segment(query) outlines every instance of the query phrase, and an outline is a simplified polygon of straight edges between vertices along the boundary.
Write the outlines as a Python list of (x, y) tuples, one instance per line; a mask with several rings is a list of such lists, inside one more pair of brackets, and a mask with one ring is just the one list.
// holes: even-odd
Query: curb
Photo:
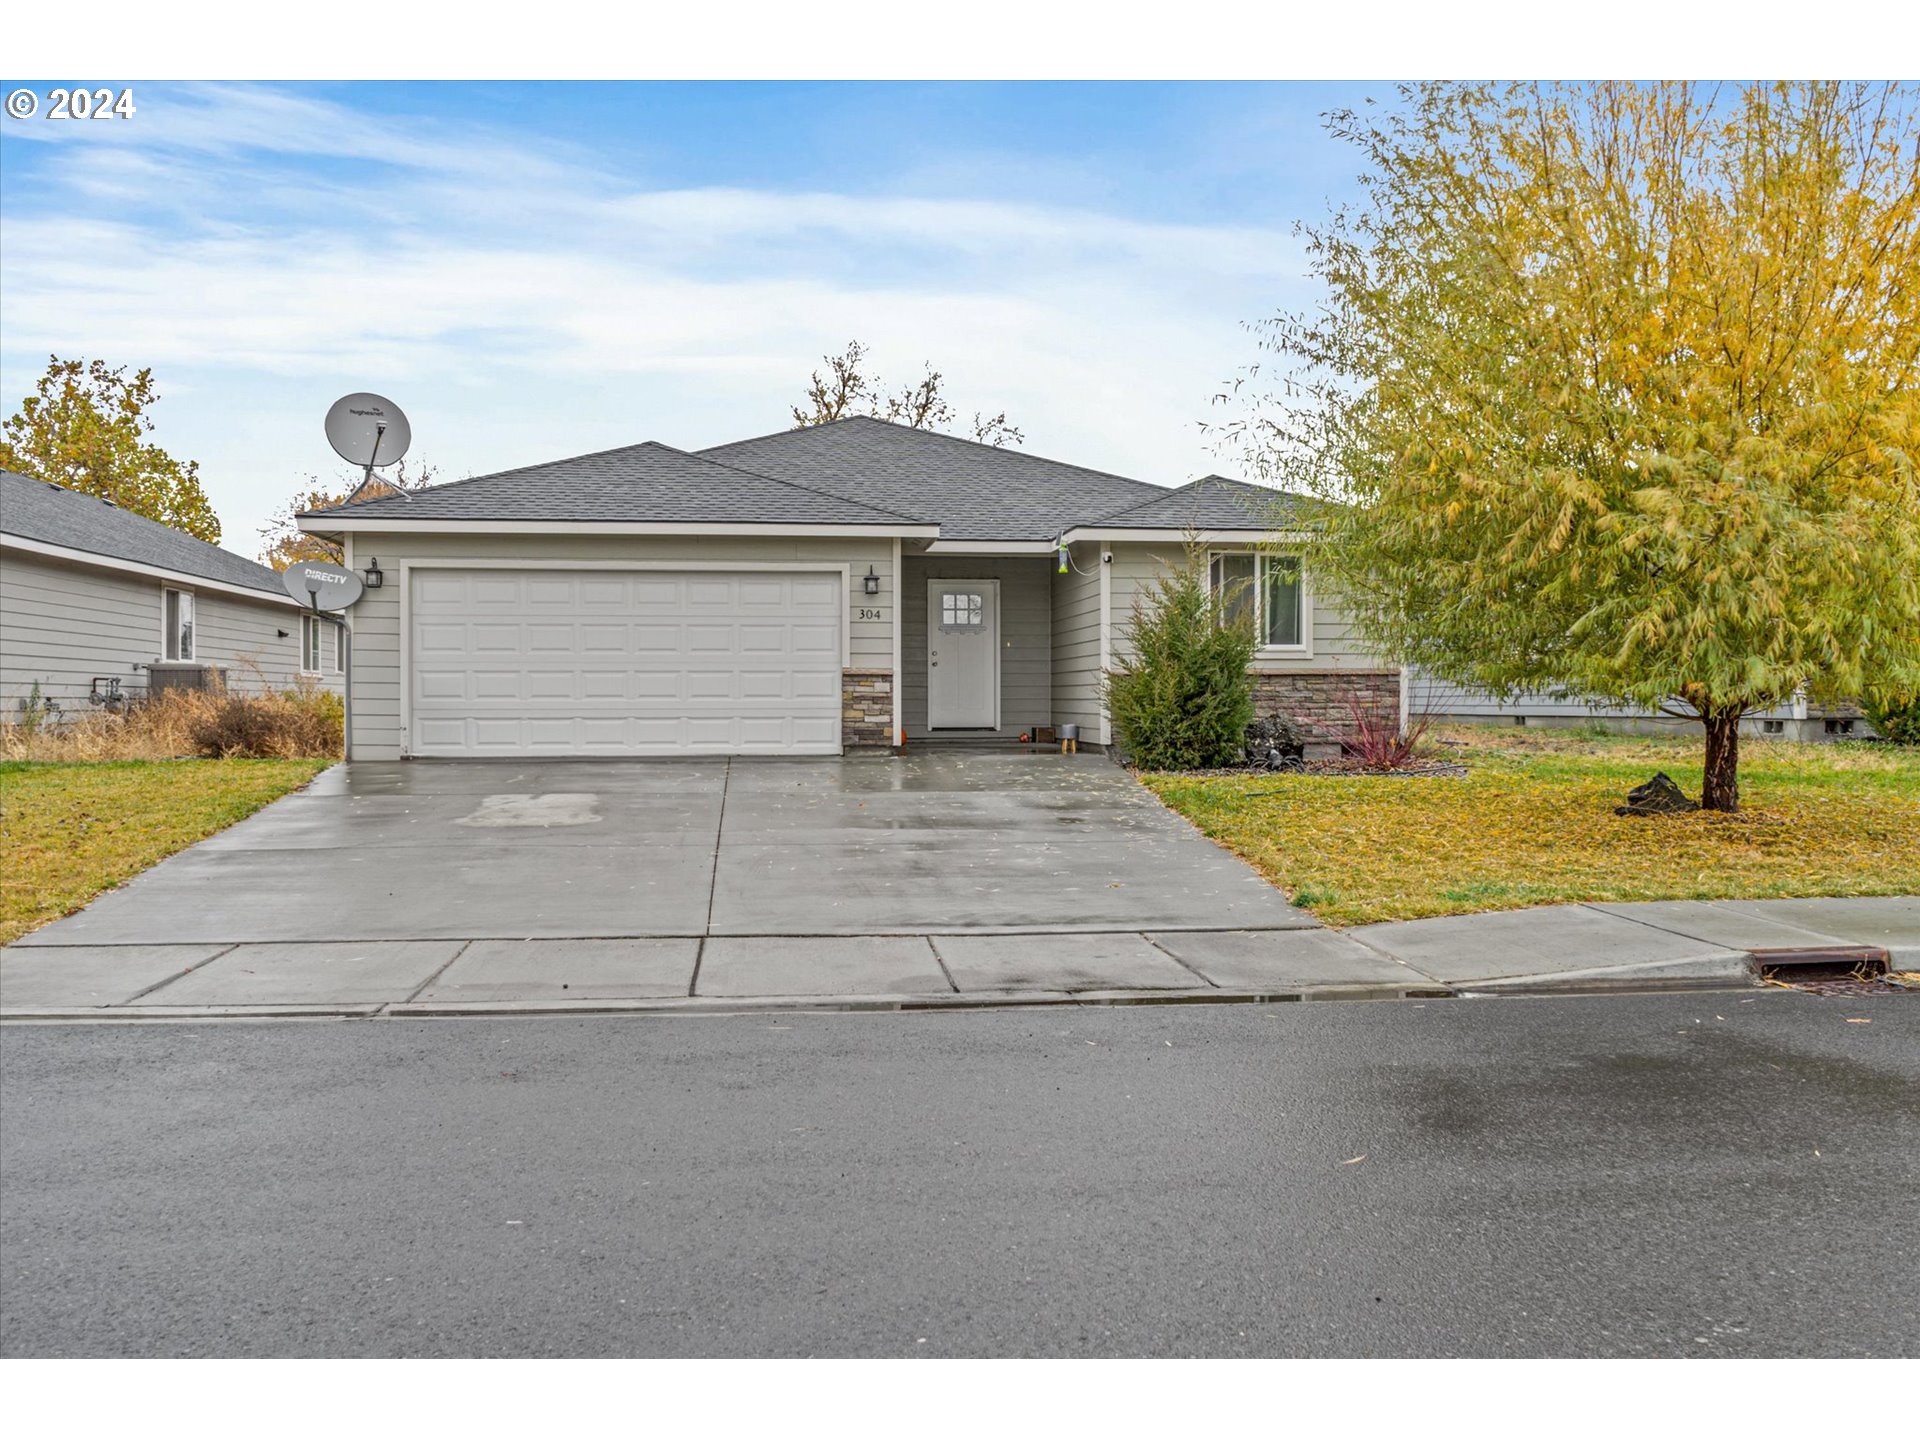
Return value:
[(143, 1023), (220, 1020), (417, 1019), (503, 1016), (614, 1015), (717, 1015), (785, 1012), (852, 1013), (897, 1013), (1075, 1007), (1134, 1007), (1180, 1005), (1257, 1005), (1312, 1001), (1357, 1001), (1452, 998), (1457, 992), (1447, 987), (1369, 984), (1308, 987), (1281, 991), (1216, 989), (1166, 991), (1012, 992), (942, 995), (699, 997), (632, 1000), (465, 1001), (370, 1004), (189, 1007), (142, 1006), (62, 1007), (0, 1009), (0, 1023)]

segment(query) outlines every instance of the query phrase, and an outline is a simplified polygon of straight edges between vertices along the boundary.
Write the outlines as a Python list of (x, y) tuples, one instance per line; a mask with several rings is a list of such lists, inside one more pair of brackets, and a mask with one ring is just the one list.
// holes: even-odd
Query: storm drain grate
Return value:
[(1891, 955), (1885, 948), (1872, 946), (1827, 946), (1823, 947), (1787, 947), (1752, 949), (1748, 953), (1757, 976), (1764, 983), (1827, 993), (1853, 992), (1891, 988), (1887, 983)]

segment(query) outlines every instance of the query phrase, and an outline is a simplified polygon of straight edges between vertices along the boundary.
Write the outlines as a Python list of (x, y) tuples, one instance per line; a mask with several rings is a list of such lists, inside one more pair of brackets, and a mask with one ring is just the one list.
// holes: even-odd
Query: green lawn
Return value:
[(1703, 748), (1698, 738), (1580, 738), (1560, 732), (1457, 727), (1440, 737), (1465, 744), (1432, 747), (1436, 755), (1467, 764), (1468, 778), (1261, 776), (1213, 778), (1154, 773), (1141, 777), (1164, 801), (1292, 894), (1296, 903), (1337, 925), (1578, 901), (1920, 893), (1920, 750), (1880, 745), (1742, 742), (1742, 814), (1617, 818), (1611, 811), (1628, 789), (1662, 768), (1697, 799)]
[(75, 763), (0, 762), (0, 851), (4, 858), (4, 878), (0, 880), (0, 943), (9, 943), (28, 931), (70, 912), (169, 855), (249, 815), (272, 800), (308, 782), (331, 762), (323, 760), (173, 760)]

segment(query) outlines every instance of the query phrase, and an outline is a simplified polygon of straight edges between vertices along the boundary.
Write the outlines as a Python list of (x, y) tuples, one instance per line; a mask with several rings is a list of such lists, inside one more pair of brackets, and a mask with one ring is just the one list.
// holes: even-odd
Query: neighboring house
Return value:
[(88, 712), (115, 692), (130, 700), (146, 694), (156, 666), (182, 684), (195, 682), (204, 666), (224, 670), (230, 689), (290, 688), (301, 674), (338, 691), (343, 682), (338, 626), (303, 614), (273, 570), (97, 498), (9, 471), (0, 471), (0, 723), (17, 720), (37, 684), (41, 698), (62, 716)]
[[(1684, 713), (1675, 715), (1538, 692), (1525, 693), (1506, 700), (1454, 685), (1413, 670), (1408, 677), (1410, 711), (1442, 722), (1481, 723), (1552, 728), (1599, 722), (1616, 731), (1641, 734), (1688, 732), (1700, 723)], [(1803, 697), (1744, 718), (1740, 727), (1746, 735), (1812, 741), (1865, 737), (1875, 733), (1857, 704), (1814, 705)]]
[(1266, 551), (1290, 497), (1213, 476), (1175, 489), (863, 417), (716, 446), (696, 454), (649, 442), (302, 515), (303, 530), (340, 538), (370, 587), (353, 611), (353, 756), (366, 759), (488, 755), (839, 754), (847, 748), (994, 739), (1075, 723), (1088, 744), (1111, 742), (1101, 677), (1126, 659), (1126, 634), (1137, 600), (1163, 566), (1180, 561), (1190, 532), (1209, 549), (1216, 582), (1250, 579), (1263, 641), (1255, 666), (1263, 707), (1337, 724), (1350, 690), (1399, 708), (1399, 671), (1361, 653), (1300, 548)]

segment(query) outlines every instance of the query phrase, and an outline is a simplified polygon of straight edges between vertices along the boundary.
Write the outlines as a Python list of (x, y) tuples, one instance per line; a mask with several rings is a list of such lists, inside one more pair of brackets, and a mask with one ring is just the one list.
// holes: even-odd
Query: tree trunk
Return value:
[(1703, 713), (1702, 719), (1705, 730), (1705, 762), (1701, 803), (1703, 810), (1733, 813), (1739, 809), (1738, 774), (1738, 747), (1741, 710)]

